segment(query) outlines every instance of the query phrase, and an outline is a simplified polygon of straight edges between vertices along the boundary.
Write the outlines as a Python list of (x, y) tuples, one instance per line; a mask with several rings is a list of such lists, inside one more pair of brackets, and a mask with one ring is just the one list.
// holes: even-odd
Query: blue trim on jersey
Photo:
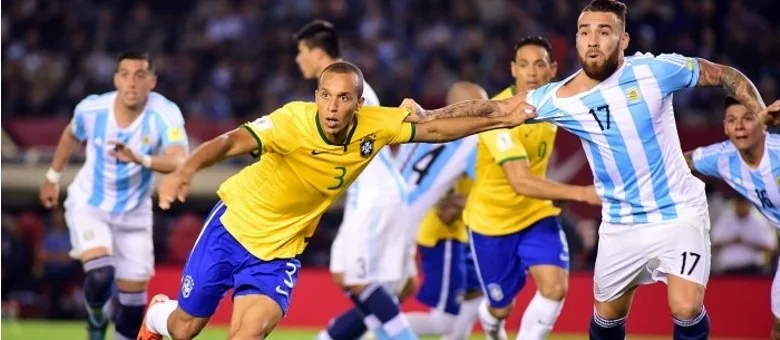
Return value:
[(743, 196), (748, 197), (744, 187), (743, 183), (741, 183), (741, 163), (739, 159), (739, 154), (732, 154), (727, 157), (729, 157), (729, 171), (732, 183), (735, 185), (734, 189), (743, 194)]
[[(671, 197), (668, 183), (665, 163), (658, 139), (654, 137), (656, 133), (652, 122), (653, 116), (645, 100), (640, 100), (639, 102), (629, 106), (629, 111), (636, 129), (640, 138), (644, 136), (653, 136), (653, 138), (648, 138), (642, 143), (649, 168), (654, 198), (661, 214), (664, 220), (676, 219), (678, 215), (674, 202)], [(631, 72), (625, 72), (621, 76), (620, 83), (628, 82), (631, 78), (636, 79), (635, 69), (631, 67)], [(632, 187), (639, 195), (640, 189), (638, 183)], [(624, 85), (621, 88), (625, 94), (630, 86)], [(646, 120), (644, 123), (637, 120)], [(636, 201), (638, 205), (642, 201)], [(641, 129), (644, 124), (645, 130)]]
[(83, 111), (82, 113), (76, 112), (74, 119), (74, 126), (72, 127), (74, 136), (80, 141), (84, 141), (87, 137), (86, 132), (85, 120)]
[[(407, 197), (407, 204), (414, 204), (422, 195), (428, 191), (435, 181), (435, 179), (445, 166), (447, 162), (458, 149), (463, 140), (457, 140), (441, 146), (444, 148), (439, 156), (428, 168), (427, 175)], [(414, 173), (414, 165), (418, 158), (432, 150), (437, 145), (427, 144), (423, 144), (415, 150), (410, 159), (409, 163), (406, 168), (402, 169), (404, 178), (408, 179), (410, 175)]]
[[(116, 202), (112, 210), (112, 214), (117, 215), (123, 213), (130, 198), (131, 189), (130, 188), (130, 164), (121, 161), (117, 159), (116, 162)], [(117, 132), (118, 141), (128, 146), (129, 139), (132, 135), (121, 131)]]
[[(105, 163), (104, 151), (105, 135), (106, 133), (109, 110), (105, 110), (96, 114), (93, 138), (93, 144), (95, 155), (95, 159), (93, 173), (93, 184), (92, 193), (88, 201), (88, 204), (95, 207), (99, 207), (104, 199), (104, 161)], [(99, 140), (100, 141), (99, 145), (94, 142)]]
[(466, 163), (466, 173), (469, 178), (473, 181), (475, 180), (476, 176), (476, 153), (477, 155), (476, 148), (475, 149), (471, 151), (467, 158)]
[[(625, 200), (631, 207), (631, 213), (633, 217), (633, 223), (647, 223), (647, 217), (644, 210), (641, 205), (635, 203), (641, 202), (639, 190), (638, 182), (633, 165), (628, 157), (624, 159), (619, 156), (624, 155), (629, 155), (625, 141), (617, 127), (612, 127), (601, 132), (609, 146), (609, 152), (611, 152), (623, 184), (622, 186), (625, 193)], [(581, 99), (582, 103), (588, 108), (595, 108), (598, 104), (607, 102), (601, 91), (595, 91)], [(617, 185), (607, 176), (608, 182), (602, 182), (605, 186), (614, 188)], [(616, 214), (610, 216), (620, 219), (619, 209), (621, 209), (618, 204)]]
[[(141, 181), (139, 187), (139, 192), (138, 203), (142, 202), (147, 195), (150, 190), (153, 176), (153, 170), (142, 167), (141, 170)], [(146, 137), (151, 135), (151, 115), (146, 114), (143, 119), (141, 128), (142, 138), (146, 138)], [(151, 143), (147, 144), (142, 143), (141, 153), (147, 155), (152, 155), (152, 147)]]

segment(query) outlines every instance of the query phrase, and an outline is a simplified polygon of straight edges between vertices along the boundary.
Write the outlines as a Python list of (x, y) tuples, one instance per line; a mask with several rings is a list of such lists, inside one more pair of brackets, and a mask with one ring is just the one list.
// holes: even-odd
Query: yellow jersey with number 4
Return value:
[[(536, 124), (526, 124), (510, 129), (498, 129), (481, 133), (478, 138), (475, 179), (464, 212), (464, 219), (470, 229), (480, 234), (493, 236), (510, 234), (525, 229), (543, 218), (558, 215), (560, 211), (550, 200), (542, 200), (518, 195), (512, 187), (502, 167), (505, 162), (513, 160), (527, 159), (530, 165), (530, 170), (534, 175), (545, 177), (556, 134), (557, 127), (548, 123), (538, 123)], [(514, 85), (500, 93), (492, 99), (504, 99), (515, 95)]]
[(308, 238), (312, 236), (323, 213), (345, 191), (383, 146), (408, 142), (414, 137), (414, 125), (403, 121), (409, 112), (404, 109), (369, 106), (365, 106), (357, 113), (353, 122), (348, 128), (347, 138), (342, 145), (335, 145), (328, 142), (319, 123), (316, 104), (309, 102), (292, 102), (268, 115), (243, 125), (256, 140), (258, 147), (255, 153), (260, 156), (260, 160), (246, 167), (225, 181), (218, 190), (218, 195), (228, 208), (220, 220), (229, 232), (251, 253), (260, 259), (267, 260), (295, 257), (304, 251)]
[[(456, 240), (464, 243), (468, 243), (468, 234), (466, 225), (462, 218), (462, 215), (457, 217), (451, 224), (447, 225), (438, 217), (438, 207), (434, 207), (427, 212), (420, 224), (417, 236), (417, 243), (426, 247), (434, 247), (441, 240)], [(456, 183), (453, 189), (456, 193), (463, 195), (467, 197), (472, 185), (472, 180), (464, 174)]]

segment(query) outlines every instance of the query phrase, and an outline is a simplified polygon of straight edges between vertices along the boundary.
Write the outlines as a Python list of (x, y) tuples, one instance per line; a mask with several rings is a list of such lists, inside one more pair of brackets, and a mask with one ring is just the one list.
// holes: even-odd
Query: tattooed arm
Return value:
[(420, 123), (442, 118), (471, 117), (489, 117), (504, 116), (516, 109), (521, 109), (527, 105), (525, 102), (525, 93), (521, 93), (510, 98), (499, 100), (469, 100), (463, 101), (437, 109), (429, 110), (424, 109), (412, 99), (406, 97), (400, 106), (409, 109), (410, 113), (406, 120), (407, 122)]
[(711, 62), (705, 59), (698, 58), (700, 72), (697, 85), (701, 87), (708, 87), (719, 86), (723, 88), (729, 96), (732, 96), (754, 113), (758, 113), (764, 110), (766, 106), (759, 92), (752, 82), (742, 73), (734, 68), (727, 66)]

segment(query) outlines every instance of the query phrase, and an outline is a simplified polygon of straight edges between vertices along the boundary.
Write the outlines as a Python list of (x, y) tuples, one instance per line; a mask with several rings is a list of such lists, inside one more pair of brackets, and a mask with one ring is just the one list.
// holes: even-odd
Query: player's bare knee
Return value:
[(142, 280), (130, 280), (121, 278), (117, 278), (116, 282), (118, 291), (129, 292), (138, 292), (147, 290), (148, 285), (148, 281)]
[(674, 318), (681, 320), (690, 320), (697, 317), (701, 313), (703, 306), (695, 301), (688, 301), (686, 302), (678, 302), (670, 306), (671, 312)]
[(332, 281), (333, 279), (334, 283), (343, 289), (345, 289), (346, 288), (344, 284), (344, 277), (343, 273), (331, 273)]
[(209, 319), (201, 318), (197, 318), (190, 315), (177, 308), (170, 316), (167, 323), (169, 333), (172, 339), (177, 340), (187, 340), (195, 338), (202, 331)]
[(514, 301), (511, 304), (505, 307), (499, 308), (489, 307), (488, 310), (492, 316), (493, 316), (498, 319), (502, 320), (507, 318), (511, 313), (515, 304)]
[(405, 301), (413, 295), (417, 289), (418, 285), (417, 278), (413, 276), (408, 279), (405, 283), (403, 288), (398, 296), (400, 302), (404, 302)]
[(344, 289), (348, 291), (350, 293), (354, 295), (359, 295), (364, 291), (367, 286), (365, 285), (348, 285), (350, 286), (345, 286)]
[(568, 288), (568, 284), (566, 280), (555, 280), (547, 283), (538, 287), (539, 293), (545, 298), (555, 301), (562, 301), (567, 293)]

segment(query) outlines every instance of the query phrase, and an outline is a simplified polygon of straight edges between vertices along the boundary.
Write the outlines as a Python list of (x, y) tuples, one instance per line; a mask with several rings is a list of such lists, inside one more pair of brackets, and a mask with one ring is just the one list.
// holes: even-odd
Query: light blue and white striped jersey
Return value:
[(763, 156), (757, 168), (751, 168), (743, 161), (738, 151), (729, 140), (695, 149), (693, 153), (693, 163), (695, 170), (704, 175), (720, 178), (743, 196), (752, 202), (758, 209), (771, 223), (780, 228), (780, 135), (774, 134), (767, 134), (765, 141), (765, 147)]
[(567, 98), (557, 97), (558, 89), (574, 77), (577, 73), (561, 81), (549, 84), (529, 92), (527, 101), (537, 108), (537, 120), (550, 122), (571, 132), (580, 138), (593, 174), (595, 187), (603, 202), (602, 220), (615, 224), (639, 224), (673, 220), (681, 217), (704, 213), (707, 206), (703, 183), (691, 174), (683, 155), (679, 141), (672, 104), (672, 96), (675, 91), (696, 85), (700, 73), (697, 59), (671, 54), (654, 55), (638, 53), (627, 58), (615, 73), (592, 89)]
[(417, 226), (428, 212), (441, 198), (447, 192), (452, 188), (460, 177), (465, 173), (473, 179), (475, 164), (477, 136), (468, 136), (468, 137), (446, 143), (436, 144), (423, 143), (403, 144), (397, 158), (397, 163), (406, 182), (409, 192), (406, 198), (407, 209), (412, 225)]
[(68, 189), (68, 200), (73, 200), (80, 203), (85, 202), (89, 205), (116, 215), (121, 214), (144, 204), (151, 206), (150, 196), (153, 179), (153, 171), (138, 164), (122, 162), (112, 156), (114, 147), (109, 143), (115, 141), (122, 142), (138, 154), (156, 155), (169, 146), (180, 145), (187, 147), (188, 143), (182, 115), (177, 105), (156, 92), (151, 92), (143, 112), (129, 127), (121, 128), (117, 125), (113, 108), (118, 93), (114, 91), (99, 95), (91, 95), (82, 100), (76, 107), (70, 125), (71, 132), (80, 142), (86, 142), (86, 160)]

